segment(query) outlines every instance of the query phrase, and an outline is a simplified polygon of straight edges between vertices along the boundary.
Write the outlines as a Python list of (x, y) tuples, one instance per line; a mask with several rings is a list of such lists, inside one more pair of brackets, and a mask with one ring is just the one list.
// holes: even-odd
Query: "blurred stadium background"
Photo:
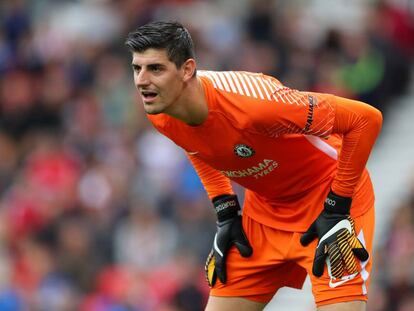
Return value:
[[(273, 74), (287, 85), (296, 89), (329, 92), (362, 100), (380, 109), (384, 115), (384, 127), (369, 164), (377, 195), (377, 232), (374, 269), (368, 311), (414, 311), (414, 139), (414, 84), (412, 80), (414, 52), (414, 1), (410, 0), (291, 0), (287, 1), (245, 0), (82, 0), (5, 0), (0, 3), (0, 310), (80, 311), (202, 311), (208, 292), (202, 269), (215, 229), (215, 216), (196, 176), (180, 149), (153, 131), (146, 120), (134, 90), (129, 54), (122, 45), (126, 34), (137, 26), (155, 19), (180, 20), (193, 34), (200, 67), (219, 70), (238, 69)], [(308, 282), (304, 291), (283, 290), (265, 310), (314, 310)]]

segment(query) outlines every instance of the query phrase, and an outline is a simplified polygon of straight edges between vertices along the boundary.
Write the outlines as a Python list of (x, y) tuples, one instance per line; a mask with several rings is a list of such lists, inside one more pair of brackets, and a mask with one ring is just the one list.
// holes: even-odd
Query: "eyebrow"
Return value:
[[(166, 67), (166, 65), (162, 63), (152, 63), (144, 65), (147, 67), (153, 67), (157, 66), (162, 67)], [(137, 68), (137, 67), (139, 68), (143, 67), (141, 65), (133, 63), (131, 63), (132, 67)]]

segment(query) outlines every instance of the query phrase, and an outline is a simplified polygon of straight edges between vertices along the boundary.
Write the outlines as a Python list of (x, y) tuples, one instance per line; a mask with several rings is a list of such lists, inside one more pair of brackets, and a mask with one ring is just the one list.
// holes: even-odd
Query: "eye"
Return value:
[(137, 65), (132, 65), (133, 71), (137, 73), (139, 73), (141, 69), (141, 67)]
[(154, 73), (159, 73), (163, 71), (163, 66), (159, 65), (153, 65), (149, 66), (149, 69)]

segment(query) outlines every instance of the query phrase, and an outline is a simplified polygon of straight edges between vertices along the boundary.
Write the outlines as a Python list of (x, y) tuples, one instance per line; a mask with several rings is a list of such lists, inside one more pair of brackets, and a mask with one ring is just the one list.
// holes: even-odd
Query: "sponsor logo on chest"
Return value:
[(264, 159), (264, 160), (258, 163), (251, 167), (245, 169), (239, 170), (222, 170), (221, 173), (230, 178), (236, 178), (249, 177), (253, 176), (256, 180), (268, 174), (278, 167), (278, 163), (276, 161), (269, 159)]

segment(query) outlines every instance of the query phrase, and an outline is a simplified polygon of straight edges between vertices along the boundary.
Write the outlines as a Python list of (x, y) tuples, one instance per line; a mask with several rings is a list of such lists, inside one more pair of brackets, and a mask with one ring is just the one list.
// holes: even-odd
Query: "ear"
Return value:
[(188, 59), (187, 59), (182, 66), (183, 77), (183, 81), (186, 82), (191, 79), (194, 75), (196, 70), (196, 61), (192, 58)]

